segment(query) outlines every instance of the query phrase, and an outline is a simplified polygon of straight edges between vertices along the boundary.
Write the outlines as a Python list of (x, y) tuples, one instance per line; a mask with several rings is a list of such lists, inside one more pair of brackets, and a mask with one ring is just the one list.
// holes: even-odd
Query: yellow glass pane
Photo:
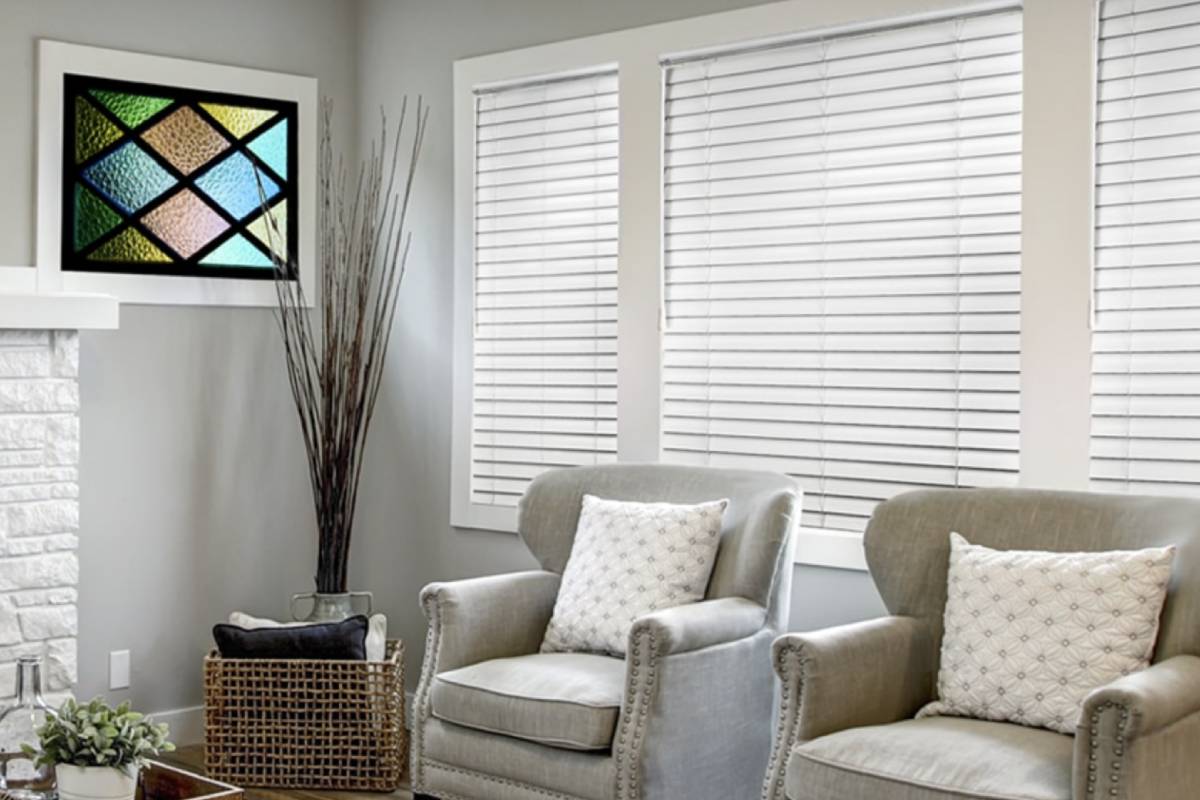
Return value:
[(209, 103), (203, 103), (199, 105), (219, 123), (238, 138), (242, 138), (268, 120), (277, 115), (276, 111)]
[(287, 261), (288, 202), (284, 201), (278, 204), (271, 209), (276, 228), (269, 229), (266, 215), (261, 215), (247, 227), (249, 232), (274, 252), (282, 260)]
[(127, 228), (111, 240), (107, 241), (88, 256), (88, 260), (95, 261), (170, 263), (172, 259), (143, 235), (133, 228)]

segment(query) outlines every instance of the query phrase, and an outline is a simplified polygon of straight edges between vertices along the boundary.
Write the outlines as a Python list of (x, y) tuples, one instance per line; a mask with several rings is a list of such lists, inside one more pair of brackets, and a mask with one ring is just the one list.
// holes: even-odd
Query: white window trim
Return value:
[[(943, 17), (952, 12), (1012, 6), (1007, 3), (956, 0), (846, 0), (837, 4), (788, 1), (457, 61), (454, 66), (455, 227), (454, 364), (451, 526), (515, 532), (516, 510), (470, 503), (473, 294), (474, 88), (616, 64), (620, 78), (620, 164), (618, 310), (618, 456), (621, 461), (657, 462), (661, 453), (662, 163), (662, 57), (755, 41), (788, 37), (814, 31), (849, 31), (895, 21)], [(1086, 489), (1089, 462), (1091, 229), (1095, 0), (1025, 0), (1022, 200), (1021, 485), (1059, 489)], [(859, 570), (866, 569), (860, 535), (801, 528), (796, 563)]]

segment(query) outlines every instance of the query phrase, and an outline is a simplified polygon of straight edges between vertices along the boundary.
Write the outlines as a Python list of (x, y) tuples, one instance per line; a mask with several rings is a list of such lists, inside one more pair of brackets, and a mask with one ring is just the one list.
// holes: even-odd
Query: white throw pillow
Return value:
[(1174, 547), (1127, 551), (1076, 553), (995, 550), (971, 544), (953, 532), (938, 686), (939, 700), (924, 707), (917, 716), (952, 715), (1011, 722), (1073, 734), (1086, 696), (1095, 689), (1148, 666), (1154, 647), (1175, 551)]
[(600, 652), (623, 656), (632, 622), (649, 612), (695, 602), (704, 597), (719, 545), (726, 499), (694, 505), (624, 502), (585, 495), (571, 553), (564, 571), (558, 597), (541, 648), (543, 652)]
[[(387, 623), (385, 614), (379, 613), (369, 617), (368, 633), (365, 641), (366, 661), (382, 661), (386, 653), (386, 631)], [(230, 624), (246, 629), (274, 628), (285, 627), (297, 627), (314, 624), (306, 621), (290, 622), (281, 622), (264, 618), (258, 618), (242, 612), (231, 612), (229, 619)]]

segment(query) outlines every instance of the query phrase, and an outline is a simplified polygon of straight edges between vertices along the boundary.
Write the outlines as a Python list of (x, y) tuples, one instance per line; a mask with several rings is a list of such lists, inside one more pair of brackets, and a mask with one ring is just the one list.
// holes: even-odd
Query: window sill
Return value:
[(798, 533), (794, 562), (799, 565), (824, 567), (860, 571), (867, 571), (862, 534), (850, 532), (812, 528), (801, 528)]

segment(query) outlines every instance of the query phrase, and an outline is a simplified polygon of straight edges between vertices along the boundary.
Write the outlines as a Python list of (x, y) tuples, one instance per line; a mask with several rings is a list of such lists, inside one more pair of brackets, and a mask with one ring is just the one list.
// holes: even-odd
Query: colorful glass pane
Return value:
[(142, 134), (142, 139), (184, 175), (188, 175), (228, 148), (230, 143), (194, 110), (186, 106), (178, 109), (154, 125)]
[(277, 175), (285, 179), (287, 178), (288, 136), (287, 120), (283, 119), (255, 138), (247, 147), (257, 156)]
[(283, 201), (272, 208), (270, 212), (276, 225), (269, 229), (269, 222), (266, 215), (261, 215), (246, 227), (250, 233), (270, 249), (272, 249), (279, 258), (286, 261), (287, 257), (286, 242), (287, 244), (288, 208), (287, 202)]
[(279, 186), (268, 176), (255, 168), (250, 160), (239, 151), (228, 157), (198, 178), (196, 184), (202, 191), (222, 206), (230, 215), (240, 220), (262, 206), (258, 181), (261, 180), (262, 191), (268, 201), (280, 192)]
[(257, 267), (272, 267), (272, 261), (260, 250), (244, 237), (238, 234), (223, 243), (200, 261), (202, 265)]
[(142, 224), (184, 258), (188, 258), (229, 227), (227, 222), (192, 191), (183, 189), (142, 217)]
[(90, 94), (97, 99), (128, 127), (134, 129), (172, 103), (170, 99), (98, 89), (93, 89)]
[(269, 110), (212, 103), (200, 103), (199, 105), (219, 123), (239, 139), (245, 136), (267, 121), (276, 116), (278, 112)]
[(133, 213), (175, 184), (175, 179), (137, 145), (131, 141), (83, 171), (83, 177), (107, 199), (126, 213)]
[(128, 228), (100, 246), (87, 257), (90, 261), (136, 262), (155, 263), (168, 263), (172, 261), (170, 257), (137, 230)]
[(117, 126), (83, 97), (75, 97), (75, 160), (78, 165), (119, 139), (124, 134)]
[(93, 192), (77, 183), (74, 189), (74, 244), (76, 251), (82, 250), (119, 224), (123, 220), (118, 214)]
[[(273, 259), (295, 258), (296, 221), (287, 219), (297, 203), (297, 186), (289, 180), (297, 172), (295, 143), (298, 103), (196, 89), (120, 81), (77, 74), (64, 75), (61, 114), (69, 123), (61, 159), (65, 191), (60, 258), (62, 269), (143, 274), (272, 279)], [(264, 216), (264, 204), (273, 208)]]

